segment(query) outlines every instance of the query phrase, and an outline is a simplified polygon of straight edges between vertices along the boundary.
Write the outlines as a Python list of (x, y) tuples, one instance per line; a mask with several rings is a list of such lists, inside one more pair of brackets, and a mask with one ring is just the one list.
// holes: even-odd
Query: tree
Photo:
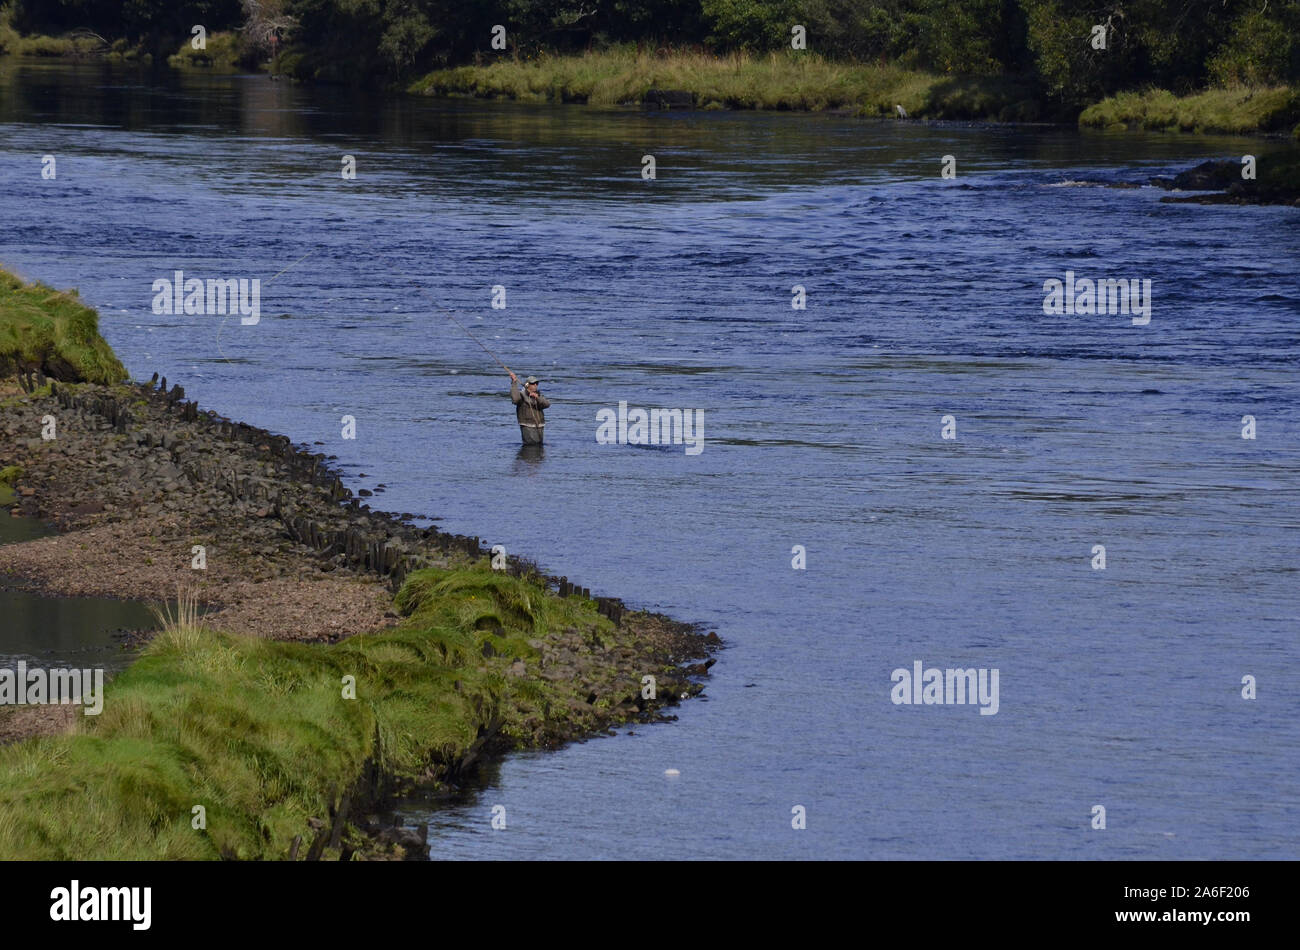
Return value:
[(261, 56), (271, 51), (273, 37), (282, 40), (287, 39), (298, 25), (297, 19), (286, 12), (286, 0), (242, 0), (245, 19), (241, 32), (247, 47)]

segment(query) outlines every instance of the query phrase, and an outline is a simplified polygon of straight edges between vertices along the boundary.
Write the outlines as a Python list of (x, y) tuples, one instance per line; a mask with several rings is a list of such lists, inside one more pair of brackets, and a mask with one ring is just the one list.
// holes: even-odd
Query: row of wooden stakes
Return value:
[[(263, 479), (235, 475), (218, 468), (188, 463), (183, 468), (191, 480), (211, 483), (238, 499), (248, 501), (266, 500), (282, 523), (289, 537), (329, 557), (343, 554), (349, 564), (388, 577), (396, 590), (410, 572), (428, 563), (427, 555), (390, 539), (378, 538), (357, 525), (341, 529), (317, 522), (286, 507), (283, 492), (270, 490)], [(178, 383), (168, 392), (166, 378), (155, 373), (150, 382), (137, 385), (150, 399), (165, 399), (168, 412), (179, 407), (181, 420), (205, 425), (224, 440), (244, 443), (284, 464), (288, 480), (328, 487), (330, 499), (358, 511), (359, 501), (329, 466), (325, 455), (297, 450), (287, 437), (239, 422), (222, 419), (214, 411), (200, 412), (196, 402), (184, 402), (184, 390)], [(432, 527), (423, 531), (383, 513), (367, 512), (391, 520), (394, 533), (416, 547), (431, 544), (444, 553), (463, 552), (474, 558), (487, 556), (480, 538), (443, 533)], [(529, 576), (556, 589), (560, 597), (576, 596), (595, 600), (599, 613), (619, 625), (626, 607), (618, 598), (592, 597), (589, 589), (570, 582), (567, 577), (539, 574), (534, 567), (514, 558), (506, 558), (506, 571), (515, 576)], [(133, 421), (125, 401), (101, 393), (82, 395), (54, 387), (54, 395), (65, 408), (80, 408), (107, 419), (117, 432), (124, 432)]]

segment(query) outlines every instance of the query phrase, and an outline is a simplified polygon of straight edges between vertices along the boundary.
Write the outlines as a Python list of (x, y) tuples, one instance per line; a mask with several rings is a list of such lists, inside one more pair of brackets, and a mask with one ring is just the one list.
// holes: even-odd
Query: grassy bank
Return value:
[[(580, 598), (559, 598), (527, 580), (492, 572), (485, 563), (455, 570), (426, 569), (410, 576), (396, 600), (407, 622), (389, 634), (352, 639), (333, 645), (287, 643), (202, 631), (189, 616), (156, 637), (140, 660), (107, 686), (103, 712), (99, 717), (78, 716), (78, 734), (34, 740), (0, 750), (0, 855), (7, 859), (285, 858), (296, 836), (312, 841), (314, 819), (327, 821), (341, 794), (354, 785), (369, 761), (396, 777), (417, 778), (435, 765), (453, 763), (470, 751), (484, 732), (497, 728), (505, 744), (521, 743), (530, 732), (529, 718), (543, 717), (573, 701), (566, 684), (517, 675), (539, 655), (531, 642), (560, 630), (575, 630), (597, 640), (610, 637), (615, 626)], [(206, 809), (206, 828), (194, 828), (194, 806)], [(347, 698), (346, 677), (355, 677), (355, 698)]]
[(1291, 132), (1300, 139), (1300, 91), (1286, 86), (1257, 88), (1214, 89), (1182, 97), (1161, 89), (1121, 93), (1103, 100), (1083, 110), (1079, 119), (1081, 126), (1103, 128), (1134, 128), (1146, 130), (1241, 134), (1269, 132)]
[[(503, 59), (485, 66), (468, 66), (434, 71), (411, 85), (407, 91), (420, 95), (498, 98), (537, 102), (570, 102), (603, 105), (645, 102), (651, 89), (687, 92), (697, 108), (807, 110), (848, 109), (859, 115), (895, 115), (899, 104), (914, 118), (1004, 121), (1073, 120), (1076, 112), (1051, 105), (1030, 82), (1005, 76), (952, 76), (888, 66), (835, 62), (811, 54), (787, 52), (762, 56), (739, 54), (723, 57), (685, 52), (662, 56), (624, 51), (608, 51), (569, 56), (543, 56), (530, 60)], [(1181, 97), (1163, 90), (1120, 93), (1084, 109), (1077, 117), (1082, 126), (1218, 133), (1263, 133), (1300, 129), (1300, 93), (1288, 86), (1216, 89)]]
[(687, 91), (699, 108), (814, 110), (849, 109), (861, 115), (893, 115), (899, 104), (911, 115), (939, 118), (987, 118), (1001, 120), (1033, 120), (1042, 114), (1027, 85), (1004, 77), (946, 77), (897, 67), (834, 62), (808, 53), (714, 56), (684, 52), (661, 56), (614, 50), (571, 56), (546, 56), (526, 61), (504, 59), (486, 66), (467, 66), (431, 72), (410, 86), (408, 92), (424, 95), (459, 95), (541, 102), (573, 102), (603, 105), (643, 101), (651, 89)]
[(51, 57), (82, 57), (107, 52), (110, 47), (102, 38), (87, 32), (78, 32), (60, 36), (32, 35), (20, 35), (3, 17), (3, 11), (0, 11), (0, 55)]
[(7, 271), (0, 270), (0, 376), (38, 369), (56, 379), (94, 382), (107, 384), (126, 380), (127, 372), (98, 331), (98, 317), (95, 311), (81, 303), (74, 291), (60, 292), (40, 283), (29, 284)]
[(242, 43), (239, 34), (232, 32), (221, 32), (208, 36), (203, 49), (195, 49), (189, 41), (183, 42), (178, 51), (167, 58), (168, 66), (180, 69), (194, 68), (228, 72), (244, 69), (255, 70), (258, 64), (256, 54)]
[[(201, 622), (195, 608), (174, 619), (132, 666), (107, 685), (101, 716), (71, 715), (72, 724), (0, 749), (0, 859), (217, 858), (271, 859), (421, 854), (366, 820), (389, 792), (420, 780), (453, 781), (476, 757), (519, 746), (550, 747), (627, 722), (659, 721), (661, 709), (701, 690), (687, 677), (706, 674), (707, 665), (684, 667), (685, 659), (707, 657), (709, 640), (656, 615), (617, 612), (583, 595), (558, 596), (553, 582), (516, 558), (493, 571), (477, 540), (420, 529), (347, 501), (316, 468), (324, 458), (293, 449), (288, 439), (182, 408), (152, 386), (59, 385), (60, 399), (46, 390), (0, 401), (0, 486), (18, 485), (28, 514), (65, 510), (77, 520), (56, 542), (95, 562), (83, 572), (119, 578), (100, 594), (120, 597), (123, 585), (160, 569), (209, 604), (189, 565), (194, 542), (222, 552), (205, 570), (225, 587), (243, 586), (257, 616), (241, 635), (222, 625), (229, 602)], [(77, 297), (3, 275), (0, 288), (0, 352), (18, 361), (64, 362), (86, 375), (118, 375), (122, 370)], [(301, 631), (344, 603), (345, 589), (366, 604), (377, 594), (387, 619), (367, 610), (305, 642)], [(60, 414), (59, 449), (43, 440), (13, 438), (52, 410)], [(159, 568), (136, 547), (157, 535)], [(642, 676), (658, 677), (659, 693), (642, 697)], [(29, 554), (33, 564), (59, 552), (44, 544)], [(20, 553), (16, 572), (43, 588)]]

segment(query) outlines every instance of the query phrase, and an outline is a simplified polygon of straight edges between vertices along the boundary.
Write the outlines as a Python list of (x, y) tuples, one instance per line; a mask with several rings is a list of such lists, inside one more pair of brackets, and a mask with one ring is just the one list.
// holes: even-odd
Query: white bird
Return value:
[(895, 108), (897, 114), (899, 118), (907, 118), (908, 114), (904, 108), (901, 104), (896, 104)]

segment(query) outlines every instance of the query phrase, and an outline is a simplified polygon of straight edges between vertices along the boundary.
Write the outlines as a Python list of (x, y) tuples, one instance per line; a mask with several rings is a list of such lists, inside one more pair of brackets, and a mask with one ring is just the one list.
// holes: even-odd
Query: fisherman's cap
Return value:
[(529, 376), (526, 380), (526, 385), (530, 384), (539, 383), (540, 379), (535, 376)]

